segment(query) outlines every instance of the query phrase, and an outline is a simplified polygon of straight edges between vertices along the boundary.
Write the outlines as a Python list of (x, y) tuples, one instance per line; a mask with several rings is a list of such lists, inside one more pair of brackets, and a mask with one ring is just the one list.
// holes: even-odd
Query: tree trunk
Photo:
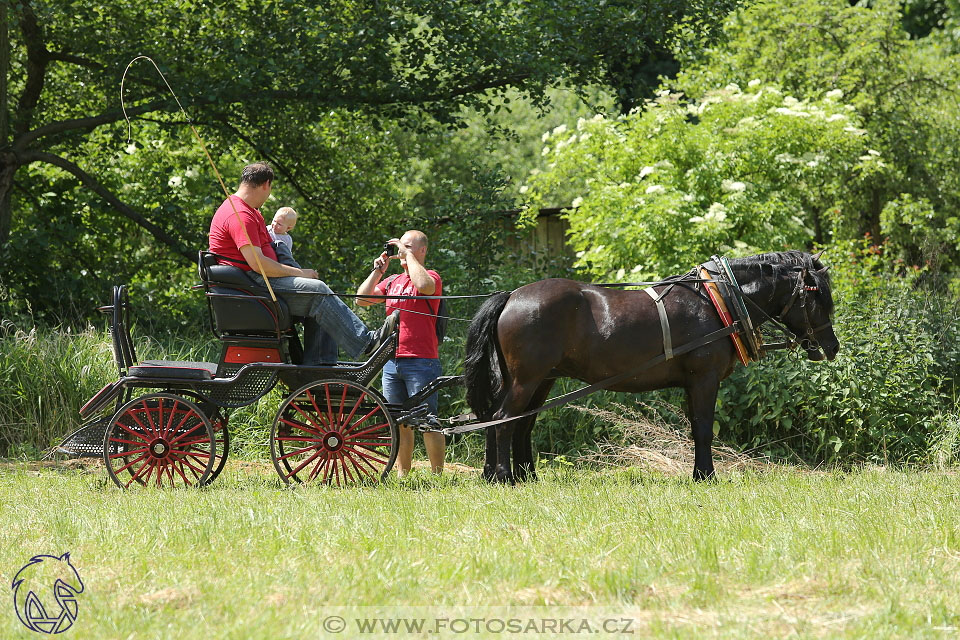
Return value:
[(11, 193), (13, 189), (13, 179), (18, 166), (15, 155), (11, 150), (0, 151), (0, 247), (6, 242), (10, 234), (12, 222), (12, 212)]

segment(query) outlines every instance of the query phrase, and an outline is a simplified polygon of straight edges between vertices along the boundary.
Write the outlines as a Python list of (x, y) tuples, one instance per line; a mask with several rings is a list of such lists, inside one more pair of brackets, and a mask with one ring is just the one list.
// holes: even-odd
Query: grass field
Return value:
[[(538, 482), (516, 487), (488, 486), (473, 473), (451, 473), (439, 479), (421, 473), (380, 487), (343, 490), (315, 487), (287, 490), (259, 463), (232, 462), (213, 486), (203, 490), (122, 492), (105, 483), (102, 471), (7, 464), (0, 471), (0, 575), (7, 586), (32, 555), (69, 553), (86, 586), (79, 598), (79, 617), (65, 638), (164, 638), (475, 637), (471, 632), (363, 634), (352, 628), (352, 616), (441, 616), (457, 610), (474, 617), (512, 614), (539, 617), (607, 612), (628, 623), (633, 637), (952, 637), (960, 634), (960, 477), (946, 473), (867, 470), (847, 474), (780, 469), (729, 473), (716, 482), (698, 484), (652, 472), (546, 469)], [(0, 610), (0, 638), (37, 637), (17, 621), (9, 591)], [(331, 611), (344, 616), (349, 628), (337, 635), (324, 626)], [(488, 625), (480, 636), (512, 637)]]

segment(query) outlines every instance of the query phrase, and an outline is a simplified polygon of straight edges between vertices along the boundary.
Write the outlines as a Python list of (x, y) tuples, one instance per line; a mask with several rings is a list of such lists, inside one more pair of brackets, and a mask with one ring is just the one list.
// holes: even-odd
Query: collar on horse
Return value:
[(698, 270), (704, 281), (704, 288), (708, 295), (725, 327), (735, 325), (740, 329), (730, 335), (737, 357), (745, 367), (752, 361), (759, 361), (763, 354), (762, 337), (758, 329), (754, 328), (749, 314), (746, 308), (742, 291), (725, 257), (712, 256), (711, 260), (698, 266)]

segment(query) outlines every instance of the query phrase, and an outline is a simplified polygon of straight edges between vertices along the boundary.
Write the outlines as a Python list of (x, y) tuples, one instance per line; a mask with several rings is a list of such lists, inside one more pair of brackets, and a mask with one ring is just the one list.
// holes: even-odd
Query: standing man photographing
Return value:
[[(384, 395), (389, 403), (399, 405), (441, 375), (436, 328), (439, 300), (407, 299), (386, 299), (386, 310), (389, 315), (400, 309), (399, 340), (395, 358), (385, 364), (382, 378)], [(374, 262), (374, 269), (357, 290), (357, 295), (418, 296), (442, 296), (442, 283), (440, 274), (424, 267), (427, 250), (427, 236), (420, 231), (410, 229), (399, 239), (393, 238), (387, 243), (397, 247), (397, 256), (389, 256), (385, 250)], [(445, 453), (445, 438), (440, 432), (426, 432), (422, 435), (433, 473), (442, 473)], [(414, 441), (413, 431), (409, 426), (401, 425), (397, 460), (399, 476), (405, 476), (411, 470)], [(403, 272), (381, 280), (388, 270), (389, 262), (393, 257), (399, 259)], [(432, 416), (436, 417), (438, 400), (435, 392), (427, 400)], [(357, 305), (366, 306), (384, 302), (383, 299), (357, 298)]]
[(268, 277), (275, 294), (286, 302), (292, 315), (312, 318), (352, 357), (371, 354), (393, 333), (397, 320), (396, 314), (388, 316), (384, 326), (377, 330), (371, 330), (319, 279), (316, 270), (299, 268), (279, 263), (260, 209), (270, 195), (274, 173), (269, 163), (259, 162), (244, 167), (238, 190), (220, 205), (211, 222), (209, 237), (209, 250), (228, 260), (220, 262), (244, 269), (256, 284), (265, 286), (264, 278)]

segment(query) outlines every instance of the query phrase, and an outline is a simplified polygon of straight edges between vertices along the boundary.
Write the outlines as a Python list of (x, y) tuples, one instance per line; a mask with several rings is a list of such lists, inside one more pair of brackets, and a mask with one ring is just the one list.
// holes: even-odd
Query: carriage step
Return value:
[(112, 416), (105, 416), (98, 419), (82, 427), (65, 438), (61, 444), (56, 448), (56, 452), (76, 457), (102, 457), (105, 434)]

